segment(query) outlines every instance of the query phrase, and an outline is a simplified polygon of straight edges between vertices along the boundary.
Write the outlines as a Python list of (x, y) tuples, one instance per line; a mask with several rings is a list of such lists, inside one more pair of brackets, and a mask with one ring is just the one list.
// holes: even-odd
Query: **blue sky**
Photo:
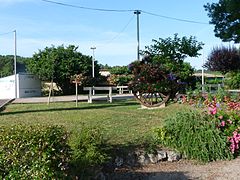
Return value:
[[(86, 55), (92, 55), (92, 51), (89, 47), (96, 46), (95, 55), (99, 63), (112, 65), (127, 65), (137, 59), (136, 20), (136, 16), (131, 12), (118, 13), (116, 12), (102, 12), (62, 6), (41, 1), (42, 0), (0, 0), (0, 55), (13, 54), (14, 50), (14, 44), (13, 33), (3, 34), (17, 29), (17, 55), (31, 57), (33, 53), (38, 52), (39, 49), (43, 49), (47, 46), (55, 45), (56, 46), (73, 44), (79, 46), (79, 51)], [(208, 2), (218, 2), (218, 0), (150, 0), (146, 1), (140, 0), (120, 0), (116, 1), (110, 0), (56, 0), (54, 1), (80, 6), (95, 8), (112, 9), (141, 10), (165, 16), (208, 23), (209, 19), (206, 12), (202, 6)], [(213, 26), (208, 24), (200, 24), (188, 23), (142, 13), (140, 16), (140, 49), (144, 49), (145, 46), (151, 44), (153, 39), (172, 37), (175, 33), (179, 33), (179, 37), (192, 35), (205, 44), (204, 49), (200, 52), (204, 55), (198, 58), (186, 59), (194, 67), (200, 69), (202, 64), (202, 59), (206, 57), (214, 46), (218, 46), (223, 44), (220, 39), (215, 37), (213, 31)]]

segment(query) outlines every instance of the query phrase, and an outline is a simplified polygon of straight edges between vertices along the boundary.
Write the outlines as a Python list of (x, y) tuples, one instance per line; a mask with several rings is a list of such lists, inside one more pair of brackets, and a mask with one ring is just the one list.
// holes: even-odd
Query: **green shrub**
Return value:
[(182, 112), (177, 112), (176, 115), (172, 116), (168, 118), (164, 121), (165, 123), (163, 127), (156, 129), (157, 141), (161, 144), (168, 147), (173, 148), (177, 150), (182, 153), (186, 157), (190, 159), (195, 159), (206, 162), (214, 160), (223, 159), (228, 159), (233, 158), (229, 150), (227, 143), (227, 137), (218, 129), (216, 127), (215, 123), (211, 121), (210, 117), (206, 114), (202, 114), (201, 112), (190, 110)]
[(62, 127), (54, 126), (32, 126), (14, 125), (16, 126), (0, 127), (0, 177), (3, 179), (44, 179), (63, 178), (65, 174), (68, 167), (68, 163), (70, 155), (70, 149), (67, 143), (68, 138), (68, 134)]
[(80, 133), (78, 133), (76, 138), (75, 143), (73, 146), (74, 152), (74, 156), (73, 158), (75, 165), (81, 171), (81, 175), (84, 174), (85, 170), (95, 166), (100, 165), (106, 161), (108, 157), (106, 152), (107, 148), (107, 147), (102, 134), (100, 128), (95, 127), (91, 128), (89, 127), (83, 126), (80, 131)]
[(239, 89), (240, 87), (240, 71), (235, 71), (237, 72), (230, 72), (226, 74), (226, 77), (224, 81), (225, 85), (230, 89)]

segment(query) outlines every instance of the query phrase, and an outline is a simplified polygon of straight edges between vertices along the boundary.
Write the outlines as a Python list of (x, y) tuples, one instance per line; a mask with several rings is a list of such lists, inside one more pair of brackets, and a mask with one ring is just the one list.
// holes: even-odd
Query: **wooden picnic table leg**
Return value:
[(92, 103), (92, 94), (93, 90), (92, 92), (92, 87), (90, 87), (89, 92), (88, 99), (88, 103)]
[(109, 102), (112, 103), (112, 87), (109, 87)]

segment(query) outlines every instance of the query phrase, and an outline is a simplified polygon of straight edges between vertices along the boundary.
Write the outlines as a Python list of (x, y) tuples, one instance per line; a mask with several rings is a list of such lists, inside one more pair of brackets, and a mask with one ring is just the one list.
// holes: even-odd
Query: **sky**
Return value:
[[(98, 11), (67, 6), (51, 3), (41, 0), (0, 0), (0, 55), (5, 55), (14, 54), (14, 29), (17, 33), (17, 55), (26, 57), (30, 57), (46, 47), (65, 45), (63, 46), (74, 45), (79, 46), (78, 51), (86, 55), (93, 56), (92, 46), (97, 48), (94, 50), (95, 58), (101, 64), (107, 64), (111, 66), (121, 65), (127, 65), (137, 59), (137, 16), (131, 11), (118, 12)], [(202, 67), (203, 60), (205, 60), (213, 47), (217, 46), (226, 45), (219, 38), (214, 37), (214, 26), (209, 24), (210, 19), (203, 7), (204, 4), (218, 2), (218, 0), (145, 0), (83, 0), (53, 0), (53, 1), (80, 7), (113, 10), (139, 10), (143, 11), (139, 16), (139, 21), (140, 49), (144, 50), (145, 46), (151, 45), (153, 39), (172, 37), (177, 33), (179, 37), (188, 36), (186, 37), (195, 36), (197, 41), (205, 43), (204, 48), (200, 52), (202, 55), (197, 58), (189, 58), (185, 60), (198, 70)], [(191, 23), (173, 19), (179, 19), (200, 22), (202, 23)]]

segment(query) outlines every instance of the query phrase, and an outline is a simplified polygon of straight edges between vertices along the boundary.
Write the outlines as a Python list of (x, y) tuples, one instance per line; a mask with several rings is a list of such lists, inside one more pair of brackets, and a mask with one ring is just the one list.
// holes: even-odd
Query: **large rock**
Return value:
[(177, 152), (171, 151), (167, 151), (167, 156), (168, 158), (167, 159), (169, 162), (178, 161), (181, 159), (181, 154)]
[(158, 150), (157, 152), (157, 156), (158, 162), (161, 161), (166, 161), (167, 159), (167, 152), (162, 150)]

